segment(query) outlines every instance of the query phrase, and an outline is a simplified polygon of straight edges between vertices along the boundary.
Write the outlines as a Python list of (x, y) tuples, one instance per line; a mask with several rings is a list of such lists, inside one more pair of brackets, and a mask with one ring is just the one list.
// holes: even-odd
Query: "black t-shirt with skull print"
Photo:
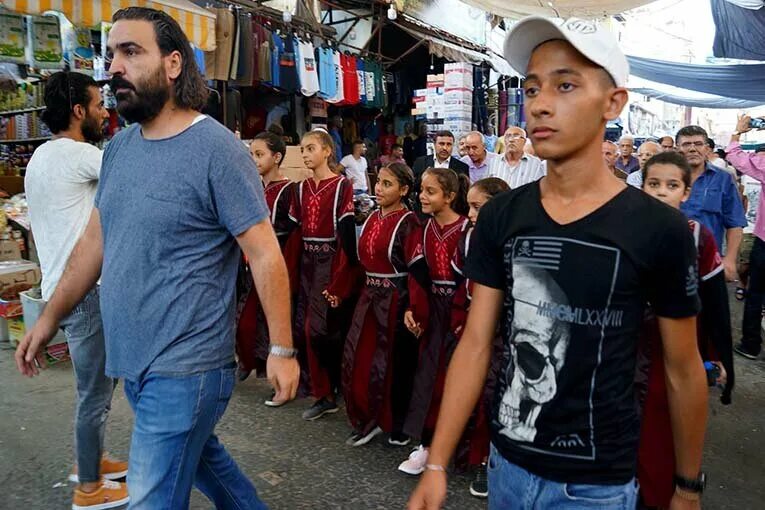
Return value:
[(505, 291), (501, 369), (492, 411), (492, 441), (504, 458), (537, 475), (558, 482), (590, 484), (625, 484), (634, 477), (639, 426), (633, 387), (637, 342), (645, 304), (650, 302), (658, 316), (672, 318), (693, 317), (699, 309), (695, 247), (683, 214), (629, 186), (599, 209), (581, 219), (563, 226), (555, 222), (542, 207), (538, 181), (495, 197), (481, 210), (465, 271), (473, 282)]

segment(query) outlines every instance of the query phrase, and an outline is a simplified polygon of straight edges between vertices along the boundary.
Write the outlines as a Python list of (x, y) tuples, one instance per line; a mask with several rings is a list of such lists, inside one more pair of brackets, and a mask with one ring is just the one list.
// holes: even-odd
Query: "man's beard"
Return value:
[(88, 115), (84, 120), (81, 126), (82, 134), (85, 140), (93, 144), (99, 143), (103, 138), (103, 124), (98, 118)]
[(165, 70), (160, 66), (149, 77), (136, 85), (126, 80), (119, 75), (113, 77), (110, 85), (115, 94), (118, 89), (129, 89), (130, 92), (120, 94), (117, 98), (117, 109), (121, 116), (131, 123), (142, 123), (154, 119), (161, 111), (170, 97), (170, 88), (167, 82)]

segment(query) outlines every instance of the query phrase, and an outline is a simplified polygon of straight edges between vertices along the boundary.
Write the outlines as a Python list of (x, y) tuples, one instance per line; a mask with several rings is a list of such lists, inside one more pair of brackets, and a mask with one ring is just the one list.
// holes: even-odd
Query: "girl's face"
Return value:
[(401, 186), (398, 180), (392, 172), (386, 168), (382, 168), (379, 173), (377, 182), (375, 186), (375, 196), (378, 206), (382, 208), (386, 208), (394, 206), (399, 203), (404, 196), (408, 193), (408, 186)]
[(253, 140), (250, 147), (250, 152), (258, 167), (258, 171), (261, 176), (267, 174), (279, 166), (282, 160), (282, 154), (272, 152), (268, 147), (265, 141), (261, 140)]
[(474, 225), (477, 221), (480, 209), (488, 202), (491, 197), (478, 188), (476, 187), (471, 187), (468, 192), (467, 197), (469, 208), (468, 217)]
[(436, 177), (429, 173), (425, 173), (422, 182), (422, 190), (420, 194), (420, 199), (423, 213), (434, 215), (441, 212), (445, 209), (449, 207), (454, 198), (454, 193), (446, 193)]
[(301, 146), (301, 150), (303, 161), (306, 167), (311, 170), (315, 170), (326, 164), (331, 154), (331, 149), (323, 145), (321, 139), (316, 136), (306, 136), (303, 140)]
[(682, 176), (682, 170), (676, 166), (671, 164), (654, 164), (649, 167), (643, 186), (643, 190), (650, 195), (675, 208), (679, 209), (682, 202), (688, 199), (690, 194), (690, 190), (683, 181)]

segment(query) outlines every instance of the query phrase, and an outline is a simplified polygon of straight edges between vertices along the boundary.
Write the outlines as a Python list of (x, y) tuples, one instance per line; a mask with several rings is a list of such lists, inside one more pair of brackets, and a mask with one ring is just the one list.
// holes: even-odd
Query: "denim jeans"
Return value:
[(212, 501), (217, 509), (263, 510), (267, 508), (259, 499), (254, 486), (241, 471), (214, 434), (215, 427), (225, 411), (234, 387), (235, 367), (233, 363), (226, 367), (183, 376), (168, 376), (150, 373), (137, 381), (125, 381), (125, 392), (135, 416), (130, 452), (127, 483), (130, 497), (130, 510), (188, 509), (191, 489), (193, 484)]
[(492, 444), (488, 470), (489, 492), (489, 510), (589, 510), (593, 509), (606, 510), (635, 510), (637, 502), (637, 486), (634, 480), (622, 485), (593, 485), (558, 483), (541, 478), (506, 460)]
[(117, 381), (105, 376), (105, 343), (99, 303), (99, 289), (96, 285), (67, 317), (60, 322), (66, 336), (76, 380), (77, 400), (74, 424), (75, 454), (80, 483), (99, 481), (100, 477), (100, 462), (103, 450), (105, 425)]

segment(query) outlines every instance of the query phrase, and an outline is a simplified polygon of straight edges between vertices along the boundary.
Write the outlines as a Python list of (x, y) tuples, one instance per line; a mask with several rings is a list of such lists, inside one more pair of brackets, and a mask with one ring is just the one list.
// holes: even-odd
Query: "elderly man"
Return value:
[(675, 142), (672, 136), (664, 136), (659, 139), (659, 144), (663, 152), (670, 151), (675, 151)]
[(619, 153), (617, 144), (609, 140), (605, 140), (602, 144), (602, 151), (604, 159), (610, 171), (617, 177), (622, 180), (626, 180), (627, 174), (616, 167), (617, 158)]
[(466, 135), (465, 144), (466, 155), (460, 160), (469, 166), (469, 176), (472, 183), (489, 176), (489, 170), (494, 161), (501, 156), (487, 151), (484, 141), (483, 136), (480, 132), (474, 131)]
[(662, 151), (661, 147), (658, 143), (651, 141), (646, 141), (638, 148), (638, 159), (640, 166), (640, 171), (634, 172), (628, 176), (626, 180), (627, 184), (631, 185), (638, 188), (642, 188), (643, 182), (643, 175), (642, 170), (645, 166), (645, 163), (652, 157)]
[(679, 153), (685, 157), (692, 170), (692, 188), (690, 196), (681, 206), (681, 210), (689, 217), (707, 226), (713, 233), (720, 252), (725, 252), (723, 263), (726, 277), (729, 282), (737, 279), (736, 261), (743, 234), (742, 229), (747, 223), (742, 202), (736, 184), (726, 172), (708, 163), (707, 131), (698, 126), (686, 126), (679, 130), (676, 137), (676, 143)]
[(490, 168), (489, 177), (497, 177), (503, 180), (513, 189), (540, 179), (546, 174), (546, 165), (536, 157), (528, 155), (524, 151), (528, 134), (520, 127), (509, 127), (503, 136), (505, 151), (503, 156), (494, 160)]
[(619, 141), (619, 157), (616, 162), (616, 168), (628, 175), (640, 169), (640, 165), (637, 159), (633, 156), (634, 148), (634, 138), (625, 134)]

